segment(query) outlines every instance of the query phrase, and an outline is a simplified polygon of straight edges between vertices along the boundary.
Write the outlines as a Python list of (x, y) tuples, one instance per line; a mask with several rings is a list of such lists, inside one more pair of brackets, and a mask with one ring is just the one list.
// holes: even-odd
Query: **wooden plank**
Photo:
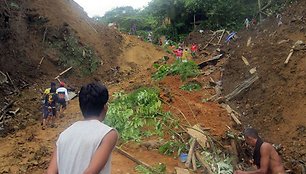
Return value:
[(196, 159), (195, 153), (193, 153), (192, 156), (192, 163), (193, 171), (196, 171), (197, 170)]
[(243, 56), (241, 57), (245, 65), (249, 66), (250, 65), (247, 59), (248, 58), (246, 58)]
[(226, 110), (229, 114), (232, 113), (233, 113), (239, 116), (239, 117), (242, 115), (233, 109), (228, 105), (223, 103), (222, 105), (221, 103), (221, 108), (222, 106), (225, 110), (226, 108)]
[(289, 54), (286, 59), (284, 63), (285, 65), (288, 64), (288, 63), (294, 52), (294, 49), (291, 49)]
[(221, 44), (220, 43), (224, 35), (225, 31), (225, 28), (222, 32), (222, 33), (217, 44)]
[(205, 169), (207, 174), (213, 174), (213, 173), (210, 166), (208, 166), (210, 165), (206, 163), (201, 154), (197, 151), (195, 153), (196, 157), (198, 160), (202, 165)]
[(186, 169), (181, 168), (177, 167), (175, 167), (176, 173), (177, 174), (190, 174), (188, 170)]
[(223, 107), (228, 113), (235, 122), (237, 125), (242, 125), (241, 121), (237, 118), (237, 116), (241, 116), (238, 112), (234, 110), (228, 105), (223, 103), (222, 105), (221, 103), (221, 107)]
[(59, 77), (67, 72), (73, 68), (74, 67), (69, 67), (69, 68), (60, 73), (57, 77), (53, 78), (55, 79), (58, 79)]
[(40, 61), (38, 65), (37, 69), (39, 69), (45, 57), (43, 56)]
[(187, 133), (192, 137), (199, 143), (202, 148), (206, 148), (208, 147), (207, 144), (208, 139), (204, 132), (205, 131), (202, 131), (199, 125), (195, 125), (191, 128), (187, 128)]
[(257, 69), (255, 66), (254, 68), (253, 68), (249, 70), (250, 74), (252, 74), (256, 73)]
[(127, 152), (123, 150), (116, 146), (115, 149), (117, 152), (126, 157), (134, 162), (139, 165), (141, 165), (147, 168), (152, 171), (154, 171), (151, 166), (137, 159), (131, 155)]
[(259, 79), (258, 75), (253, 75), (253, 76), (243, 82), (235, 88), (232, 92), (225, 96), (226, 101), (229, 101), (233, 99), (234, 98), (243, 91), (250, 87), (255, 81)]
[(185, 163), (185, 166), (188, 168), (190, 168), (192, 163), (191, 160), (192, 160), (192, 156), (194, 152), (194, 149), (196, 141), (193, 137), (190, 144), (190, 148), (188, 154), (187, 159)]
[(205, 49), (209, 46), (216, 36), (216, 33), (214, 33), (210, 41), (205, 45), (203, 49)]
[(247, 42), (247, 46), (248, 48), (251, 44), (252, 37), (251, 39), (251, 37), (249, 37)]
[(242, 124), (238, 118), (237, 118), (235, 114), (231, 113), (230, 115), (233, 120), (234, 120), (237, 125), (242, 125)]

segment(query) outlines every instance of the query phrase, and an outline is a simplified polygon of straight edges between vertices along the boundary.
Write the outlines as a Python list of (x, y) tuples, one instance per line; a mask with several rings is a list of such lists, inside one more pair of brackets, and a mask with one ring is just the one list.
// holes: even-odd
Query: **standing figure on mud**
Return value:
[(118, 136), (117, 131), (101, 122), (105, 119), (108, 108), (107, 104), (109, 97), (108, 91), (106, 87), (98, 83), (91, 83), (82, 87), (79, 94), (79, 103), (84, 119), (84, 120), (75, 122), (75, 123), (61, 133), (57, 141), (47, 172), (47, 174), (99, 174), (111, 174), (111, 153), (116, 144)]
[(182, 47), (177, 48), (179, 49), (173, 50), (173, 52), (176, 56), (176, 60), (179, 61), (181, 61), (181, 58), (183, 54), (183, 50)]
[(62, 117), (63, 116), (63, 112), (66, 108), (67, 104), (69, 100), (68, 92), (66, 88), (65, 89), (65, 84), (64, 82), (60, 82), (60, 86), (56, 91), (56, 92), (58, 95), (59, 112), (59, 117)]
[(248, 29), (250, 28), (250, 22), (248, 18), (246, 18), (244, 24), (245, 24), (245, 28)]
[(233, 174), (281, 174), (285, 174), (284, 167), (283, 167), (281, 158), (271, 144), (262, 141), (262, 140), (259, 136), (256, 130), (252, 128), (247, 128), (244, 132), (245, 139), (247, 144), (252, 146), (253, 147), (254, 147), (253, 157), (255, 165), (257, 166), (257, 170), (251, 171), (244, 171), (238, 170)]
[(56, 107), (57, 99), (56, 88), (56, 84), (53, 82), (51, 82), (51, 87), (46, 89), (44, 92), (44, 101), (43, 112), (43, 116), (42, 129), (46, 129), (44, 128), (49, 124), (51, 124), (51, 126), (54, 126), (54, 122), (56, 115)]
[(190, 54), (190, 50), (186, 47), (183, 52), (182, 58), (182, 62), (188, 62), (189, 58), (191, 57)]
[(191, 53), (194, 58), (196, 55), (196, 53), (198, 48), (196, 43), (192, 43), (191, 49)]

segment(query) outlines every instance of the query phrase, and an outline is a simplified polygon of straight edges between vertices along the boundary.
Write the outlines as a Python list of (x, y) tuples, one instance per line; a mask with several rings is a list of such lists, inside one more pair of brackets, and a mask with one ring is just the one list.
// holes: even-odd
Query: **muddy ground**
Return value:
[[(278, 27), (275, 17), (268, 18), (263, 24), (252, 27), (249, 31), (238, 32), (238, 38), (226, 46), (223, 39), (219, 48), (225, 55), (220, 61), (201, 70), (205, 73), (189, 81), (196, 81), (202, 85), (201, 91), (191, 92), (182, 91), (179, 87), (183, 84), (179, 77), (175, 76), (167, 77), (159, 82), (151, 81), (151, 75), (154, 70), (152, 64), (164, 56), (170, 56), (169, 63), (174, 61), (173, 57), (158, 47), (148, 43), (143, 42), (136, 37), (123, 35), (117, 31), (96, 24), (89, 19), (79, 6), (72, 1), (50, 1), (49, 6), (44, 5), (49, 0), (39, 0), (33, 1), (27, 0), (17, 3), (18, 7), (8, 7), (2, 0), (0, 3), (1, 11), (7, 10), (9, 17), (9, 24), (0, 23), (0, 50), (0, 71), (9, 74), (14, 83), (1, 84), (0, 103), (1, 109), (7, 102), (16, 101), (11, 110), (20, 108), (20, 112), (6, 121), (1, 132), (0, 145), (0, 173), (42, 173), (47, 167), (53, 147), (59, 133), (74, 122), (82, 118), (78, 106), (77, 100), (72, 101), (65, 113), (65, 117), (56, 121), (58, 127), (45, 130), (41, 130), (40, 124), (41, 110), (41, 93), (57, 75), (68, 67), (58, 64), (58, 55), (60, 50), (47, 47), (45, 42), (56, 40), (65, 40), (66, 36), (74, 35), (79, 41), (79, 45), (89, 45), (102, 62), (95, 73), (89, 76), (83, 76), (77, 67), (60, 78), (72, 88), (77, 91), (82, 84), (95, 80), (105, 83), (110, 89), (111, 93), (121, 90), (130, 91), (143, 86), (158, 86), (161, 90), (161, 98), (166, 101), (171, 101), (172, 108), (166, 103), (163, 107), (165, 111), (170, 111), (179, 118), (182, 122), (186, 122), (180, 111), (186, 116), (191, 125), (198, 123), (210, 129), (210, 133), (220, 141), (228, 129), (235, 127), (234, 123), (223, 108), (216, 102), (202, 102), (214, 95), (215, 91), (209, 86), (211, 80), (222, 81), (223, 87), (222, 95), (228, 94), (239, 84), (250, 76), (249, 69), (255, 67), (259, 78), (252, 86), (232, 100), (228, 102), (232, 107), (242, 113), (241, 119), (245, 127), (250, 125), (258, 129), (265, 140), (281, 146), (280, 152), (289, 169), (293, 168), (291, 164), (297, 164), (299, 160), (305, 161), (305, 128), (306, 122), (305, 78), (305, 50), (296, 51), (286, 66), (284, 62), (293, 44), (299, 40), (306, 42), (305, 15), (306, 2), (302, 1), (291, 5), (288, 9), (282, 12), (283, 20), (283, 25)], [(174, 167), (184, 165), (174, 156), (167, 156), (159, 154), (157, 150), (144, 148), (140, 143), (128, 143), (121, 147), (139, 159), (151, 165), (161, 162), (167, 164), (167, 172), (174, 172)], [(113, 152), (112, 173), (134, 173), (136, 164), (117, 153)], [(217, 46), (209, 45), (206, 49), (201, 49), (195, 59), (198, 63), (212, 57), (220, 52), (216, 51)], [(186, 43), (198, 42), (203, 48), (210, 39), (211, 31), (204, 34), (191, 33)], [(241, 59), (241, 55), (246, 57), (251, 65), (246, 66)], [(46, 57), (40, 67), (37, 67), (42, 57)], [(5, 15), (0, 15), (1, 21), (5, 21)], [(246, 46), (250, 36), (251, 40), (250, 46)], [(9, 4), (14, 1), (6, 0)]]

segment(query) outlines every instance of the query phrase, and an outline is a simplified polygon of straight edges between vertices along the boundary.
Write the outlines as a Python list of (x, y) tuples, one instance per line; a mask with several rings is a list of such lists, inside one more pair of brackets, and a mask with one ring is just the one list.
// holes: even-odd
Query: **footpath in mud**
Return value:
[[(237, 38), (228, 45), (224, 44), (225, 32), (205, 32), (205, 34), (193, 33), (187, 38), (186, 43), (198, 42), (199, 50), (193, 61), (201, 67), (196, 74), (185, 79), (171, 72), (159, 80), (153, 80), (152, 75), (175, 64), (174, 57), (165, 52), (162, 48), (143, 42), (132, 36), (125, 36), (104, 27), (94, 25), (83, 13), (79, 13), (75, 4), (71, 7), (66, 1), (57, 1), (47, 9), (42, 1), (30, 3), (21, 3), (20, 6), (26, 6), (31, 10), (15, 9), (10, 29), (4, 28), (10, 34), (0, 40), (5, 43), (1, 45), (1, 70), (12, 79), (1, 85), (0, 102), (15, 101), (9, 111), (4, 114), (6, 119), (13, 121), (5, 122), (5, 132), (0, 140), (0, 173), (43, 173), (47, 167), (54, 144), (60, 132), (76, 121), (82, 119), (77, 100), (71, 101), (64, 117), (56, 120), (57, 127), (42, 130), (40, 124), (40, 93), (57, 74), (68, 67), (57, 68), (59, 48), (44, 51), (42, 41), (54, 42), (54, 36), (59, 40), (72, 35), (79, 39), (80, 46), (86, 43), (92, 46), (101, 60), (99, 70), (90, 77), (82, 77), (79, 69), (64, 75), (63, 80), (77, 91), (80, 85), (93, 80), (101, 81), (109, 87), (111, 94), (122, 90), (129, 92), (145, 87), (158, 88), (163, 112), (170, 111), (178, 123), (173, 132), (143, 138), (139, 141), (121, 141), (118, 146), (138, 160), (157, 170), (154, 166), (165, 164), (167, 174), (190, 167), (190, 172), (201, 173), (218, 169), (219, 161), (206, 161), (218, 155), (235, 158), (231, 162), (221, 163), (229, 169), (238, 164), (242, 158), (250, 158), (250, 152), (240, 139), (239, 133), (246, 124), (258, 128), (264, 139), (275, 144), (284, 160), (286, 169), (292, 173), (302, 172), (305, 159), (305, 100), (303, 96), (306, 84), (303, 78), (305, 74), (305, 52), (303, 48), (305, 41), (304, 16), (306, 3), (301, 1), (292, 5), (288, 10), (283, 12), (283, 25), (278, 27), (273, 16), (261, 25), (238, 33)], [(138, 164), (114, 150), (112, 162), (112, 173), (138, 173), (135, 168)], [(182, 150), (179, 155), (177, 151), (164, 154), (160, 152), (162, 146), (166, 151), (174, 147)], [(187, 166), (179, 157), (181, 153), (188, 156)], [(283, 63), (293, 48), (293, 55), (287, 64)], [(63, 6), (65, 10), (55, 15), (54, 11)], [(19, 17), (26, 14), (31, 21), (25, 21)], [(46, 17), (47, 21), (42, 21), (38, 14)], [(301, 49), (291, 47), (298, 42)], [(8, 59), (16, 60), (3, 66)], [(20, 64), (22, 68), (12, 71)], [(24, 28), (21, 33), (17, 26)], [(69, 10), (72, 15), (64, 15)], [(241, 169), (247, 167), (242, 162)], [(28, 32), (27, 27), (31, 28), (33, 32)], [(37, 67), (42, 59), (41, 68)], [(83, 21), (80, 28), (78, 21)], [(170, 60), (164, 60), (166, 55)], [(6, 5), (0, 2), (1, 7)], [(17, 43), (12, 42), (19, 38)], [(60, 19), (57, 15), (64, 16)]]

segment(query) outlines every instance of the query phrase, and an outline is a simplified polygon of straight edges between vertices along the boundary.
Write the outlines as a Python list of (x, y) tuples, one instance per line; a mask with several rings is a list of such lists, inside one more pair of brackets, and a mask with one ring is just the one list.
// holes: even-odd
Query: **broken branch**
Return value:
[(126, 157), (134, 162), (139, 165), (141, 165), (152, 171), (154, 171), (151, 166), (137, 159), (131, 155), (127, 152), (116, 146), (115, 149), (117, 152)]
[(53, 78), (56, 79), (57, 79), (64, 74), (73, 68), (74, 67), (69, 67), (69, 68), (60, 73), (57, 77)]
[(196, 141), (193, 137), (192, 140), (190, 144), (190, 147), (187, 158), (185, 165), (188, 169), (189, 167), (190, 169), (192, 161), (190, 160), (192, 160), (192, 156), (194, 153), (194, 149)]
[(294, 51), (293, 47), (290, 51), (290, 52), (284, 63), (285, 65), (288, 64), (289, 61), (294, 52)]

